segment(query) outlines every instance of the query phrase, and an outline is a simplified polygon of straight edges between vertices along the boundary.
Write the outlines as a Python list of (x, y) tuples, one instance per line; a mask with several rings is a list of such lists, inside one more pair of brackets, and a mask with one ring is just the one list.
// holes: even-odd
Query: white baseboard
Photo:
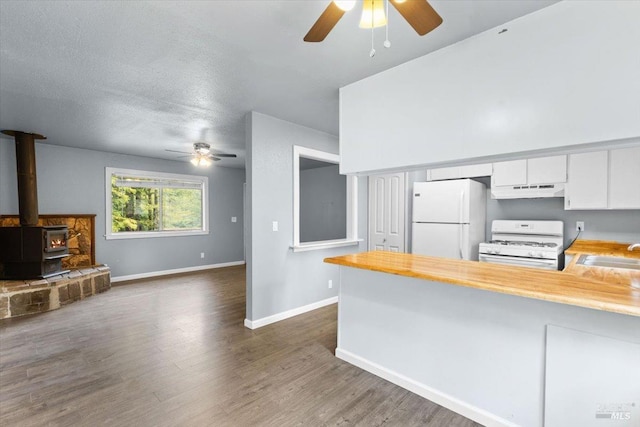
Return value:
[(248, 319), (244, 319), (244, 326), (250, 329), (255, 329), (286, 319), (329, 305), (334, 304), (338, 302), (338, 295), (327, 299), (279, 313), (266, 317), (252, 321)]
[(199, 271), (234, 266), (246, 264), (244, 260), (240, 261), (236, 261), (223, 263), (205, 265), (166, 270), (158, 271), (122, 276), (111, 277), (111, 283), (115, 283), (120, 282), (133, 280), (149, 278), (167, 275)]
[(426, 385), (418, 382), (375, 363), (342, 349), (336, 348), (336, 357), (410, 391), (435, 403), (464, 416), (487, 427), (517, 427), (517, 425), (496, 415)]

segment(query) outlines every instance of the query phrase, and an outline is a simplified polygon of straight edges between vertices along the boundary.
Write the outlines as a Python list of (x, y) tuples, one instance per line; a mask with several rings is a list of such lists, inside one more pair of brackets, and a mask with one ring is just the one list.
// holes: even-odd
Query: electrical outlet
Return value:
[(231, 221), (232, 223), (236, 223), (237, 221), (237, 217), (233, 216), (232, 218), (231, 216)]
[(277, 232), (278, 230), (278, 221), (272, 221), (272, 231)]
[(205, 258), (205, 253), (203, 252), (200, 253), (200, 258), (203, 259)]
[(576, 224), (576, 231), (581, 232), (585, 230), (585, 225), (584, 221), (577, 221)]
[(328, 287), (330, 290), (333, 286), (333, 284), (332, 280), (328, 280)]

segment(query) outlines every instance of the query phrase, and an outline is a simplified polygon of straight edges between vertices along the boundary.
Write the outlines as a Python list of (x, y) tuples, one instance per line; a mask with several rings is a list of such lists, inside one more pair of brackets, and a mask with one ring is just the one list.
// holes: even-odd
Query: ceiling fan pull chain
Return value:
[(390, 20), (389, 13), (389, 0), (386, 0), (386, 15), (387, 23), (385, 29), (385, 40), (383, 44), (385, 48), (390, 48), (391, 44), (389, 38), (389, 24)]
[(374, 48), (374, 0), (371, 0), (372, 5), (371, 10), (371, 50), (369, 55), (371, 59), (372, 58), (374, 57), (376, 52)]

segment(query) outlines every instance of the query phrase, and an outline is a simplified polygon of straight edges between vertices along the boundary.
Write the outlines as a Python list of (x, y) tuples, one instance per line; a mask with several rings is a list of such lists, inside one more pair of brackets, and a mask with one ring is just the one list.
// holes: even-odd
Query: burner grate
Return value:
[(553, 248), (559, 246), (555, 243), (538, 242), (530, 241), (519, 241), (497, 240), (492, 240), (487, 243), (508, 246), (519, 246), (536, 247), (540, 247)]

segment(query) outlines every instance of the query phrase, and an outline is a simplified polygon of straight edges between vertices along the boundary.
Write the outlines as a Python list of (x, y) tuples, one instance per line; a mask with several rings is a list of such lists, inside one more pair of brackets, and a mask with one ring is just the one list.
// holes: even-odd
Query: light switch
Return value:
[(237, 221), (237, 217), (233, 216), (232, 218), (231, 216), (231, 221), (232, 223), (236, 223)]
[(273, 221), (272, 224), (272, 231), (277, 232), (278, 230), (278, 221)]

